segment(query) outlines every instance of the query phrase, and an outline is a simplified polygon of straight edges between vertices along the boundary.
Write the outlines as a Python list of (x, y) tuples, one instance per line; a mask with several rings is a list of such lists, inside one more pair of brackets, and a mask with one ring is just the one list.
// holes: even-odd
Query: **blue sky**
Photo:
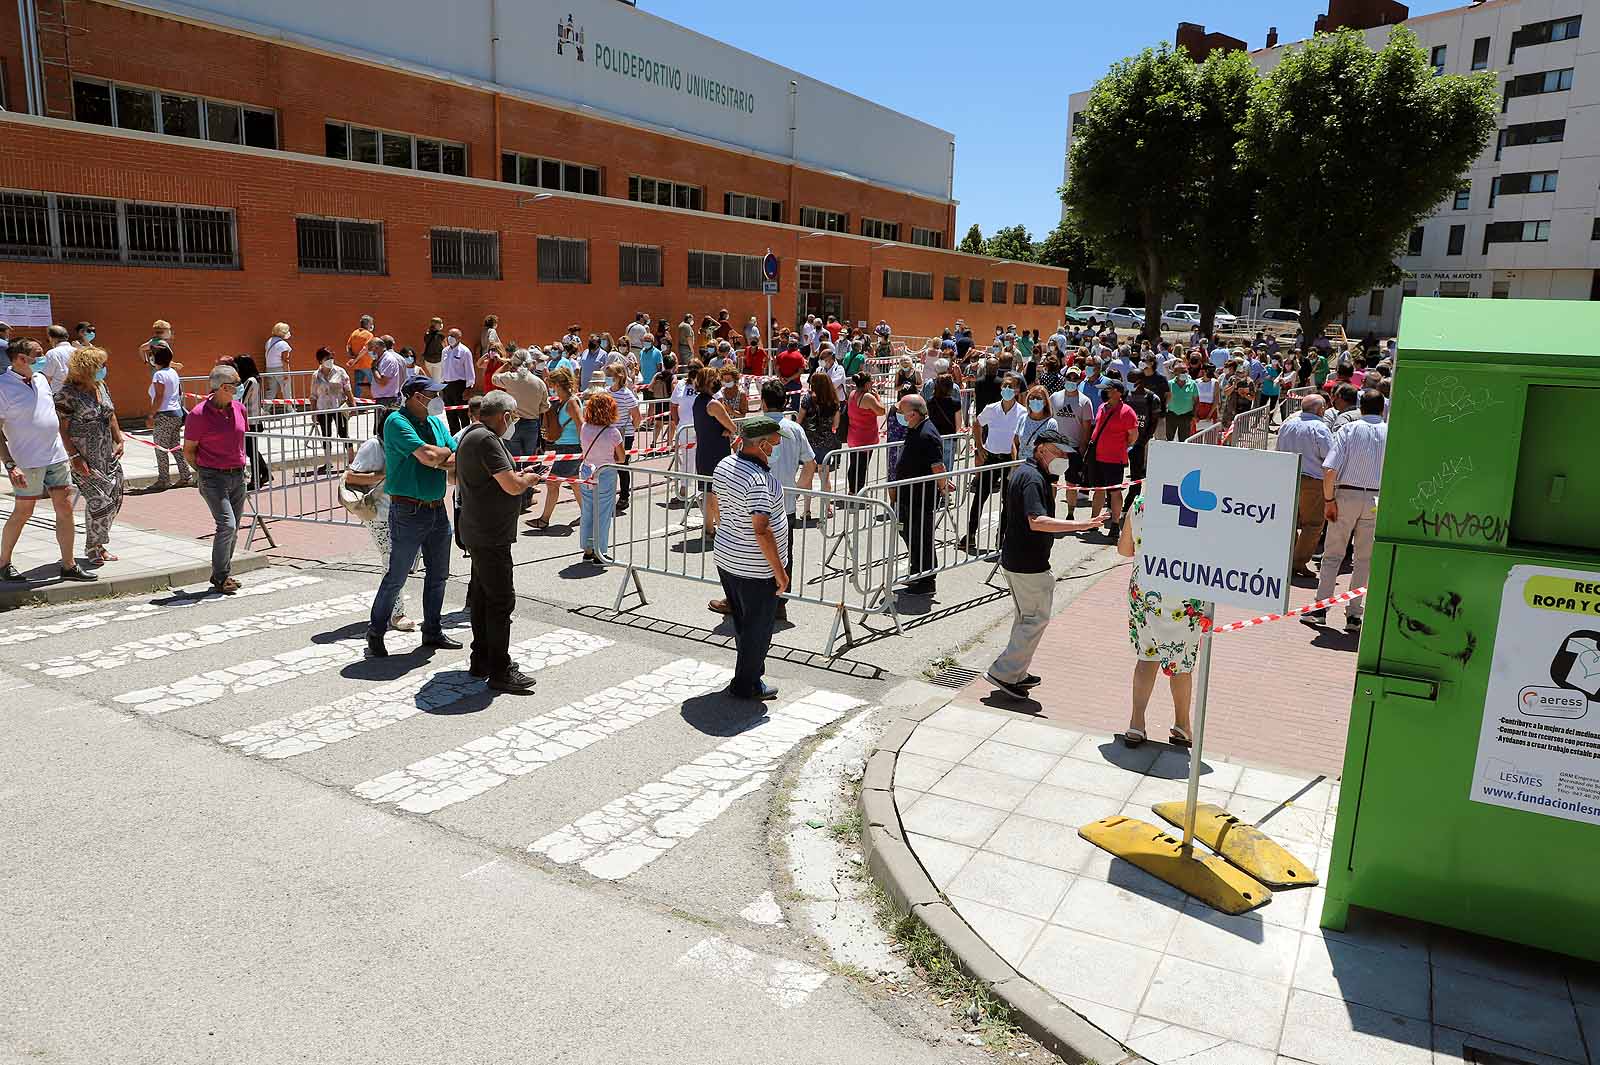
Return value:
[[(1316, 15), (1327, 10), (1326, 0), (1133, 0), (1111, 5), (1079, 0), (1009, 0), (1000, 4), (952, 0), (806, 0), (792, 4), (757, 0), (637, 0), (641, 8), (953, 132), (957, 143), (958, 239), (974, 221), (987, 233), (1021, 221), (1040, 240), (1057, 222), (1069, 94), (1090, 87), (1112, 61), (1173, 37), (1178, 21), (1196, 22), (1261, 47), (1271, 24), (1285, 41), (1309, 37)], [(1413, 16), (1464, 5), (1465, 0), (1417, 0), (1409, 5)]]

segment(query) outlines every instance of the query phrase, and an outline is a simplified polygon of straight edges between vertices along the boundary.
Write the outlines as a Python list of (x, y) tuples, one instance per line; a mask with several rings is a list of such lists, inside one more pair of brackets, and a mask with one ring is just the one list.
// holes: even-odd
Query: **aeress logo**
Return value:
[(1179, 485), (1163, 485), (1162, 504), (1178, 507), (1178, 522), (1181, 527), (1197, 528), (1199, 512), (1216, 510), (1218, 498), (1214, 492), (1204, 490), (1200, 485), (1201, 471), (1197, 468), (1186, 474)]

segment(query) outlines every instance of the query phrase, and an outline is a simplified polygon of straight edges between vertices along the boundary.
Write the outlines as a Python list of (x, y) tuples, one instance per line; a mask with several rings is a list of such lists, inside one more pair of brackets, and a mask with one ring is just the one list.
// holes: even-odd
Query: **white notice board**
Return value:
[(1140, 587), (1173, 595), (1268, 612), (1287, 610), (1292, 549), (1296, 526), (1300, 471), (1300, 457), (1291, 453), (1154, 441), (1149, 446), (1140, 549), (1134, 560)]
[(0, 293), (0, 321), (15, 327), (46, 327), (53, 324), (51, 297), (46, 294)]

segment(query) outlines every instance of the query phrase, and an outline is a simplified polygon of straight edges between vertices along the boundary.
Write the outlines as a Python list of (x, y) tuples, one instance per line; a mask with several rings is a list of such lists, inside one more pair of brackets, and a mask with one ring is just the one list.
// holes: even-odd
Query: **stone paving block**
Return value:
[(1433, 1022), (1549, 1054), (1581, 1061), (1586, 1050), (1573, 1004), (1563, 985), (1561, 993), (1551, 993), (1505, 983), (1476, 974), (1457, 971), (1435, 964), (1433, 971)]
[[(1145, 1015), (1251, 1045), (1269, 1049), (1276, 1048), (1289, 990), (1286, 985), (1273, 983), (1167, 954), (1160, 962), (1140, 1010)], [(1369, 1065), (1364, 1058), (1343, 1058), (1337, 1065)]]
[(1042, 721), (1012, 720), (1006, 722), (991, 738), (998, 742), (1051, 754), (1066, 755), (1082, 738), (1082, 733)]
[(927, 725), (948, 731), (958, 732), (984, 739), (989, 738), (1006, 722), (1007, 717), (991, 711), (952, 704), (940, 709), (925, 720)]
[(912, 911), (956, 956), (963, 970), (976, 980), (991, 985), (1006, 981), (1015, 975), (1012, 967), (973, 931), (971, 927), (947, 904), (941, 901), (917, 906)]
[(896, 760), (893, 781), (894, 787), (923, 791), (935, 784), (956, 763), (927, 757), (902, 751)]
[[(1426, 959), (1405, 954), (1385, 953), (1367, 947), (1306, 934), (1302, 940), (1292, 982), (1295, 987), (1421, 1020), (1430, 1020), (1430, 973)], [(1261, 912), (1276, 906), (1281, 895), (1275, 895), (1272, 903)]]
[(1183, 911), (1182, 904), (1169, 896), (1149, 896), (1098, 880), (1079, 878), (1072, 883), (1052, 917), (1052, 923), (1132, 945), (1159, 951), (1164, 950)]
[(1432, 1065), (1431, 1027), (1425, 1022), (1297, 989), (1290, 995), (1279, 1053), (1317, 1065), (1349, 1065), (1358, 1061), (1364, 1065)]
[(1049, 925), (1042, 931), (1019, 969), (1023, 974), (1057, 995), (1074, 995), (1125, 1011), (1137, 1011), (1162, 958), (1158, 952), (1114, 941), (1057, 925)]
[(976, 933), (998, 954), (1012, 966), (1019, 964), (1036, 937), (1047, 922), (988, 905), (979, 901), (950, 894), (948, 902)]
[(1032, 863), (1074, 873), (1097, 847), (1077, 835), (1076, 828), (1032, 818), (1013, 813), (985, 843), (985, 850)]
[(1167, 947), (1167, 953), (1287, 986), (1291, 981), (1300, 944), (1300, 933), (1295, 929), (1266, 923), (1254, 912), (1236, 916), (1219, 913), (1192, 897), (1185, 902), (1182, 921), (1178, 924)]
[(1467, 1062), (1466, 1048), (1500, 1054), (1507, 1060), (1528, 1065), (1588, 1065), (1584, 1063), (1536, 1053), (1523, 1047), (1514, 1046), (1435, 1024), (1432, 1030), (1433, 1065), (1477, 1065), (1484, 1059), (1476, 1054), (1472, 1062)]
[(1034, 787), (1034, 782), (964, 765), (957, 765), (946, 773), (938, 782), (928, 789), (931, 794), (960, 799), (1007, 811), (1014, 809)]
[(961, 764), (1039, 783), (1060, 760), (1061, 756), (1006, 744), (991, 740), (986, 740), (964, 758)]
[(1095, 1026), (1083, 1016), (1058, 1002), (1047, 992), (1021, 976), (995, 985), (995, 993), (1016, 1011), (1018, 1026), (1070, 1065), (1135, 1065), (1145, 1060), (1129, 1051), (1116, 1040)]
[(1075, 829), (1118, 812), (1123, 804), (1121, 800), (1087, 792), (1042, 783), (1033, 789), (1016, 808), (1016, 813), (1066, 826)]
[(1044, 784), (1097, 795), (1126, 802), (1143, 778), (1136, 773), (1128, 771), (1110, 763), (1090, 761), (1069, 757), (1062, 760), (1043, 780)]
[(980, 850), (964, 867), (947, 889), (951, 893), (1042, 920), (1048, 920), (1065, 893), (1071, 874)]
[(1164, 1063), (1180, 1062), (1184, 1065), (1273, 1065), (1275, 1054), (1270, 1050), (1225, 1039), (1219, 1036), (1141, 1016), (1135, 1021), (1127, 1041), (1130, 1047), (1153, 1061)]
[(1537, 949), (1447, 928), (1430, 929), (1430, 957), (1434, 966), (1480, 976), (1549, 994), (1562, 995), (1567, 993), (1567, 975), (1570, 959)]
[[(1209, 754), (1202, 755), (1200, 786), (1230, 794), (1235, 790), (1238, 781), (1245, 767), (1236, 763), (1225, 762)], [(1178, 748), (1161, 752), (1147, 774), (1154, 778), (1183, 780), (1186, 785), (1190, 770), (1190, 752)]]
[(1113, 1008), (1075, 996), (1060, 996), (1059, 1000), (1074, 1012), (1085, 1018), (1107, 1035), (1121, 1042), (1125, 1042), (1136, 1017), (1130, 1012)]
[(928, 794), (901, 812), (902, 825), (906, 831), (935, 837), (973, 847), (981, 846), (1003, 821), (1006, 815), (1003, 811), (937, 795)]
[(907, 833), (906, 841), (936, 887), (943, 890), (976, 851), (972, 848), (932, 837)]

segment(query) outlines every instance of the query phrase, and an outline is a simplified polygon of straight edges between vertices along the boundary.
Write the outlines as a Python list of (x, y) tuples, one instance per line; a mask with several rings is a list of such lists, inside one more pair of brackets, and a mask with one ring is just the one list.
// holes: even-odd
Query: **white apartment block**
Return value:
[[(1342, 320), (1349, 335), (1395, 335), (1405, 296), (1600, 300), (1600, 0), (1485, 0), (1405, 21), (1440, 73), (1494, 72), (1503, 102), (1498, 133), (1467, 175), (1471, 187), (1448, 198), (1414, 231), (1399, 264), (1407, 274), (1401, 284), (1352, 299)], [(1352, 166), (1384, 166), (1384, 146), (1352, 144), (1348, 147)], [(1303, 41), (1251, 51), (1251, 59), (1264, 74), (1285, 54)], [(1363, 30), (1369, 44), (1380, 48), (1394, 28), (1387, 25)], [(1087, 103), (1087, 90), (1069, 98), (1073, 118)]]

